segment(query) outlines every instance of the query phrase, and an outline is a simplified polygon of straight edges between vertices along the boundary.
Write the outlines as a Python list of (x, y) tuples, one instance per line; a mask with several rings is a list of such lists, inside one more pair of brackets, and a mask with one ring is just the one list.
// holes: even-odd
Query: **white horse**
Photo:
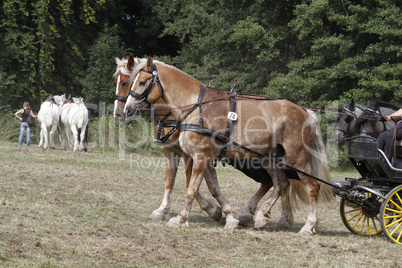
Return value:
[[(69, 144), (70, 150), (72, 142), (73, 144), (73, 151), (77, 150), (82, 151), (84, 147), (84, 141), (86, 129), (88, 122), (88, 110), (84, 103), (82, 98), (73, 98), (73, 100), (67, 101), (61, 106), (60, 113), (60, 117), (61, 125), (60, 123), (61, 133), (61, 144), (63, 151), (65, 148), (65, 139), (66, 135)], [(81, 131), (80, 136), (80, 140), (78, 140), (78, 129), (82, 130)], [(73, 136), (73, 142), (71, 141), (70, 137), (71, 133)]]
[[(60, 113), (59, 106), (65, 99), (65, 95), (60, 96), (51, 96), (47, 97), (45, 101), (41, 105), (40, 109), (38, 113), (38, 120), (40, 124), (41, 129), (40, 134), (40, 138), (39, 147), (42, 147), (46, 149), (52, 148), (53, 149), (55, 148), (54, 141), (54, 135), (58, 125)], [(51, 127), (51, 128), (48, 139), (48, 128)], [(50, 144), (48, 143), (50, 139)]]

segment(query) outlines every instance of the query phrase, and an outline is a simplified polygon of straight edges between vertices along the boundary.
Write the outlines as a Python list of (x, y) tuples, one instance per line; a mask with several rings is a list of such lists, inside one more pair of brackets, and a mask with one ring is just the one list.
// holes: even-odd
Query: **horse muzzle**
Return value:
[(126, 121), (128, 117), (134, 116), (141, 113), (147, 107), (145, 107), (141, 104), (144, 102), (140, 101), (135, 101), (126, 105), (125, 109), (124, 110), (124, 116)]

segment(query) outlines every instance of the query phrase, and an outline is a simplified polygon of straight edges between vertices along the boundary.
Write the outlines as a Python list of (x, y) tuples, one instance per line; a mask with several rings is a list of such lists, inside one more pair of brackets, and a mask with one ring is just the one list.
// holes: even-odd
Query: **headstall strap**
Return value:
[(149, 106), (153, 106), (152, 105), (147, 99), (150, 92), (152, 88), (155, 83), (156, 80), (158, 88), (163, 98), (163, 89), (158, 75), (157, 68), (155, 64), (153, 64), (152, 69), (152, 71), (151, 71), (144, 69), (139, 70), (150, 74), (152, 75), (152, 77), (149, 85), (142, 94), (140, 94), (131, 90), (129, 91), (129, 95), (130, 95), (140, 100), (139, 102), (144, 102), (148, 104)]
[(202, 106), (202, 102), (205, 96), (206, 89), (205, 87), (201, 87), (201, 89), (199, 95), (197, 105), (198, 103), (199, 109), (199, 115), (200, 127), (203, 128), (203, 123)]
[(230, 91), (229, 93), (230, 107), (230, 111), (229, 115), (236, 115), (235, 117), (229, 116), (228, 124), (224, 135), (227, 139), (227, 142), (225, 143), (218, 159), (221, 160), (226, 156), (227, 147), (233, 143), (233, 139), (232, 138), (234, 123), (237, 119), (236, 108), (236, 101), (235, 92)]
[(123, 102), (127, 102), (127, 97), (120, 96), (116, 95), (115, 98), (117, 100)]

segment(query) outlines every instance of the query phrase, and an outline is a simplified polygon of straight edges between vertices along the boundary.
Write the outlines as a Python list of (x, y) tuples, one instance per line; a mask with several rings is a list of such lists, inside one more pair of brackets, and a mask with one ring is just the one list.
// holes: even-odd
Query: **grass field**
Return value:
[[(306, 237), (296, 234), (305, 223), (306, 211), (300, 210), (295, 212), (295, 224), (288, 230), (275, 230), (274, 223), (270, 223), (261, 230), (242, 228), (232, 231), (224, 230), (224, 219), (218, 223), (209, 218), (195, 203), (190, 218), (190, 227), (183, 229), (168, 228), (164, 222), (152, 221), (146, 218), (154, 209), (158, 208), (162, 199), (164, 184), (164, 168), (162, 156), (126, 154), (124, 160), (119, 160), (119, 152), (94, 150), (84, 153), (56, 150), (45, 151), (34, 146), (17, 150), (16, 143), (0, 142), (0, 267), (7, 267), (367, 267), (399, 267), (402, 247), (392, 243), (382, 235), (371, 237), (361, 237), (351, 234), (342, 223), (339, 213), (339, 197), (328, 203), (320, 203), (318, 214), (320, 224), (314, 237)], [(222, 192), (238, 213), (257, 188), (258, 184), (229, 167), (219, 167), (218, 172)], [(175, 216), (181, 208), (185, 197), (185, 186), (184, 171), (180, 168), (173, 198), (171, 216)], [(351, 173), (332, 172), (333, 179), (357, 176)], [(273, 222), (280, 216), (280, 203), (273, 210)], [(204, 183), (200, 191), (206, 198), (211, 198)]]

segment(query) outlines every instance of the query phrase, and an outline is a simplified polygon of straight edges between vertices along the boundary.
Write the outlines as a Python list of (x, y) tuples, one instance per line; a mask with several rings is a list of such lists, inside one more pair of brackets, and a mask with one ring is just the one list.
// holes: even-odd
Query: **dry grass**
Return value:
[[(295, 223), (290, 230), (283, 231), (275, 229), (272, 223), (258, 231), (251, 228), (241, 228), (234, 231), (223, 230), (224, 221), (217, 223), (212, 220), (195, 204), (192, 211), (190, 227), (186, 229), (170, 229), (164, 223), (148, 220), (147, 216), (160, 205), (163, 192), (164, 171), (160, 157), (142, 156), (133, 155), (135, 159), (143, 159), (141, 164), (152, 163), (149, 167), (140, 170), (127, 154), (125, 160), (119, 161), (117, 152), (91, 151), (87, 153), (75, 153), (58, 150), (44, 151), (33, 146), (29, 149), (16, 150), (16, 143), (0, 142), (0, 266), (11, 267), (300, 267), (399, 267), (402, 247), (391, 243), (382, 235), (370, 238), (352, 235), (343, 224), (339, 215), (339, 197), (330, 203), (320, 204), (318, 215), (320, 220), (318, 234), (312, 237), (301, 237), (296, 233), (305, 223), (306, 211), (296, 211)], [(237, 212), (259, 186), (227, 166), (218, 170), (222, 191)], [(184, 171), (180, 170), (173, 199), (172, 216), (178, 213), (184, 199)], [(352, 174), (333, 172), (334, 177), (341, 179)], [(274, 219), (278, 218), (280, 205), (277, 205), (273, 214)], [(210, 198), (205, 186), (202, 185), (201, 193)]]

